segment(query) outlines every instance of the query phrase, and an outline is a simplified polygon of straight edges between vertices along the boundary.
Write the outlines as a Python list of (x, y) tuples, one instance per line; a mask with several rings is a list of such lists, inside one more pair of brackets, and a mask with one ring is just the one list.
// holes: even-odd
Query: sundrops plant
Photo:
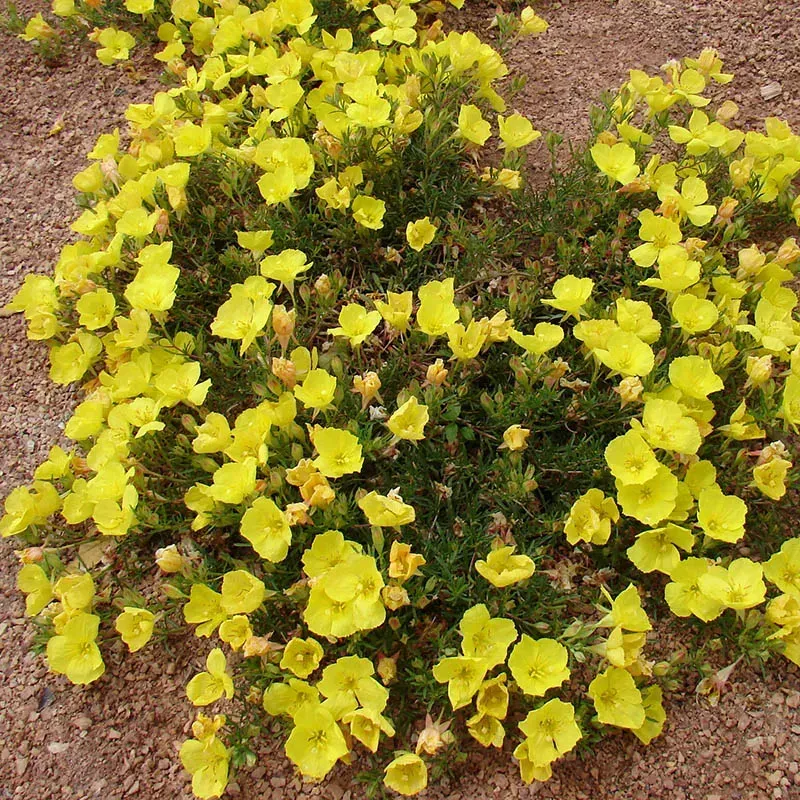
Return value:
[[(26, 315), (29, 336), (47, 344), (55, 383), (80, 383), (84, 395), (64, 428), (70, 447), (55, 445), (30, 482), (7, 496), (0, 532), (21, 542), (19, 582), (51, 669), (79, 685), (103, 679), (105, 650), (116, 636), (143, 659), (164, 639), (185, 635), (198, 644), (197, 671), (186, 687), (187, 709), (200, 708), (179, 755), (198, 798), (221, 797), (232, 772), (254, 762), (256, 742), (278, 719), (288, 760), (310, 781), (359, 756), (366, 785), (412, 796), (452, 767), (467, 744), (509, 750), (526, 781), (547, 781), (560, 757), (616, 728), (648, 744), (666, 723), (662, 701), (687, 653), (659, 653), (654, 623), (694, 627), (701, 641), (725, 641), (764, 662), (777, 653), (800, 664), (800, 545), (785, 522), (796, 477), (791, 436), (800, 424), (800, 328), (794, 284), (800, 250), (791, 234), (772, 242), (774, 227), (799, 224), (800, 137), (775, 118), (761, 132), (736, 130), (734, 110), (713, 86), (729, 81), (715, 52), (666, 65), (662, 77), (639, 72), (592, 114), (594, 140), (539, 192), (524, 187), (525, 153), (539, 133), (496, 89), (508, 72), (501, 55), (471, 33), (444, 33), (437, 4), (364, 4), (302, 0), (202, 5), (178, 0), (168, 9), (138, 1), (125, 6), (158, 30), (169, 88), (126, 112), (130, 136), (102, 135), (74, 182), (82, 212), (51, 276), (29, 276), (7, 308)], [(106, 61), (124, 58), (125, 37), (98, 34)], [(514, 24), (517, 35), (543, 32), (547, 25), (528, 8)]]

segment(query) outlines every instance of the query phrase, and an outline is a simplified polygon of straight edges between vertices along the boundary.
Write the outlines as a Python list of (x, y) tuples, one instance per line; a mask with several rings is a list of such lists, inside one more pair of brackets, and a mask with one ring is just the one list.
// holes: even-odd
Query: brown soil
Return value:
[[(17, 565), (7, 542), (0, 553), (0, 800), (187, 799), (192, 796), (175, 754), (192, 714), (182, 688), (203, 661), (199, 655), (149, 648), (135, 656), (112, 652), (106, 677), (82, 690), (47, 672), (41, 657), (28, 653), (33, 631), (13, 582)], [(795, 0), (756, 3), (752, 0), (584, 0), (536, 4), (552, 26), (545, 36), (520, 42), (508, 60), (512, 69), (530, 79), (515, 103), (542, 129), (554, 129), (575, 142), (587, 134), (586, 110), (600, 90), (620, 84), (631, 66), (653, 70), (670, 58), (697, 53), (704, 46), (717, 46), (738, 78), (728, 94), (742, 107), (740, 121), (750, 125), (767, 115), (781, 116), (800, 128), (800, 27)], [(646, 749), (627, 734), (609, 738), (585, 762), (573, 756), (559, 764), (550, 783), (524, 787), (508, 754), (473, 757), (464, 767), (461, 783), (440, 784), (422, 797), (473, 800), (501, 797), (588, 798), (631, 800), (722, 800), (800, 797), (800, 681), (795, 667), (777, 663), (766, 679), (747, 668), (737, 672), (717, 708), (689, 697), (671, 702), (666, 733)], [(127, 104), (147, 100), (158, 86), (152, 78), (142, 82), (125, 69), (100, 69), (89, 45), (71, 45), (58, 66), (44, 67), (23, 42), (0, 32), (0, 211), (0, 305), (10, 298), (27, 272), (48, 270), (70, 235), (67, 224), (75, 216), (70, 181), (97, 135), (123, 125), (122, 113)], [(70, 411), (73, 395), (48, 383), (46, 349), (25, 339), (23, 321), (17, 316), (0, 319), (0, 497), (25, 480), (56, 439)], [(239, 775), (227, 793), (248, 800), (316, 797), (347, 800), (364, 796), (344, 767), (322, 786), (302, 785), (281, 752), (277, 740), (265, 743), (256, 770)], [(467, 25), (485, 32), (491, 7), (477, 3), (464, 13)], [(784, 90), (775, 100), (763, 101), (759, 89), (776, 80)], [(144, 53), (138, 54), (139, 70), (154, 75)], [(64, 127), (58, 135), (46, 136), (60, 119)], [(21, 9), (30, 15), (39, 9), (35, 1)]]

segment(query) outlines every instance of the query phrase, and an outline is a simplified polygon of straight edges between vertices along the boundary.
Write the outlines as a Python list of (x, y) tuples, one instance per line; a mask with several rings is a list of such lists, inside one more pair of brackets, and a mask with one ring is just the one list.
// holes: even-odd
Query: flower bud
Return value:
[(621, 407), (625, 407), (628, 404), (639, 400), (643, 391), (643, 384), (639, 377), (635, 376), (629, 376), (620, 381), (620, 384), (613, 390), (621, 397)]
[(531, 431), (517, 424), (515, 424), (506, 429), (503, 435), (503, 443), (499, 449), (508, 449), (512, 451), (521, 451), (527, 448), (527, 440), (530, 435)]
[(155, 562), (162, 572), (170, 574), (179, 572), (184, 568), (186, 561), (182, 555), (177, 551), (177, 546), (173, 544), (163, 548), (159, 548), (155, 554)]
[(763, 356), (749, 356), (746, 361), (745, 370), (748, 376), (745, 388), (752, 386), (757, 387), (761, 386), (771, 378), (772, 374), (772, 356), (768, 354)]
[(272, 374), (285, 384), (288, 389), (293, 389), (296, 384), (296, 368), (294, 363), (288, 359), (272, 357), (271, 368)]
[(284, 305), (277, 305), (273, 307), (272, 316), (272, 326), (280, 344), (282, 351), (285, 351), (289, 341), (295, 329), (296, 317), (296, 310), (287, 311)]
[(385, 606), (391, 611), (396, 611), (404, 606), (409, 605), (410, 601), (408, 593), (402, 586), (396, 585), (387, 585), (382, 588), (381, 593), (381, 597)]
[(442, 359), (436, 359), (436, 361), (427, 368), (424, 386), (433, 386), (438, 387), (443, 385), (447, 378), (448, 374), (448, 370), (444, 367), (444, 363)]

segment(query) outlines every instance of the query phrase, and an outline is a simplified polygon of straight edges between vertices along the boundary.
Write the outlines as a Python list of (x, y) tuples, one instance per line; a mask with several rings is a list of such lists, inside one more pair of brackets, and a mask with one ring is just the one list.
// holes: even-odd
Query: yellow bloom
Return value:
[(350, 473), (360, 472), (363, 465), (362, 447), (356, 436), (346, 430), (331, 428), (315, 427), (311, 438), (318, 455), (313, 461), (314, 467), (327, 478), (337, 478)]
[(509, 151), (521, 148), (526, 146), (540, 137), (541, 133), (534, 129), (530, 121), (525, 117), (519, 114), (513, 114), (508, 117), (498, 116), (499, 135), (501, 140), (501, 147)]
[(256, 458), (248, 457), (242, 462), (233, 462), (224, 464), (214, 472), (212, 485), (207, 491), (208, 496), (218, 502), (233, 505), (239, 505), (247, 497), (255, 491), (256, 481)]
[(680, 294), (673, 303), (671, 311), (673, 317), (681, 329), (688, 334), (692, 335), (707, 331), (715, 325), (719, 317), (719, 312), (716, 305), (711, 301), (699, 298), (691, 294)]
[(505, 661), (508, 648), (517, 638), (517, 632), (513, 621), (501, 618), (491, 618), (486, 606), (481, 604), (472, 607), (465, 612), (459, 626), (459, 630), (462, 637), (462, 650), (465, 656), (482, 660), (487, 669), (491, 669)]
[(223, 743), (213, 735), (199, 740), (191, 739), (184, 742), (180, 749), (180, 757), (182, 765), (192, 776), (192, 790), (195, 796), (204, 800), (221, 797), (227, 784), (230, 756)]
[(221, 603), (222, 609), (227, 615), (246, 614), (256, 611), (262, 605), (265, 595), (265, 588), (264, 583), (245, 570), (237, 570), (224, 574), (221, 590)]
[(219, 636), (222, 641), (230, 645), (233, 650), (237, 651), (254, 638), (248, 616), (239, 614), (222, 622), (219, 628)]
[(525, 734), (529, 752), (534, 752), (539, 760), (548, 763), (572, 750), (582, 737), (580, 729), (575, 721), (573, 706), (559, 699), (552, 699), (537, 709), (529, 712), (525, 719), (519, 725), (521, 731)]
[(623, 485), (641, 484), (655, 477), (658, 469), (658, 462), (651, 448), (637, 432), (629, 431), (611, 441), (605, 450), (605, 459), (613, 475)]
[(772, 555), (770, 559), (765, 563), (763, 568), (765, 577), (771, 582), (777, 586), (779, 590), (800, 600), (800, 538), (793, 538), (783, 543), (779, 552)]
[(248, 540), (260, 557), (275, 563), (282, 561), (286, 556), (292, 540), (292, 531), (284, 513), (274, 502), (271, 498), (263, 497), (258, 497), (242, 517), (240, 525), (240, 531), (243, 537)]
[(717, 484), (703, 490), (699, 495), (697, 520), (699, 525), (708, 536), (714, 539), (731, 543), (736, 542), (745, 535), (745, 520), (747, 512), (747, 505), (741, 498), (730, 495), (725, 495)]
[(151, 638), (153, 631), (155, 616), (145, 609), (126, 606), (122, 614), (118, 616), (115, 625), (116, 630), (120, 634), (123, 641), (128, 647), (130, 652), (135, 652), (143, 647)]
[(619, 511), (613, 498), (606, 498), (601, 490), (592, 487), (573, 504), (566, 521), (564, 531), (568, 542), (573, 545), (580, 541), (590, 542), (597, 545), (603, 545), (607, 543), (610, 537), (612, 523), (619, 522)]
[(52, 672), (63, 674), (74, 684), (85, 685), (97, 679), (104, 673), (105, 669), (101, 654), (96, 642), (100, 620), (98, 616), (79, 611), (65, 623), (60, 633), (48, 640), (46, 649), (48, 665)]
[(655, 363), (655, 358), (651, 347), (634, 333), (621, 330), (617, 330), (610, 335), (604, 347), (592, 351), (603, 364), (613, 371), (625, 376), (647, 376), (652, 370)]
[(427, 768), (424, 761), (417, 754), (407, 753), (402, 753), (389, 763), (385, 769), (384, 786), (406, 796), (411, 796), (417, 794), (425, 789), (428, 783)]
[(508, 661), (509, 668), (515, 681), (525, 694), (536, 696), (544, 696), (549, 689), (559, 686), (569, 678), (570, 672), (567, 666), (568, 652), (564, 646), (553, 639), (545, 638), (535, 640), (524, 634), (520, 641), (513, 649)]
[[(629, 254), (635, 263), (641, 267), (649, 267), (653, 265), (665, 249), (672, 245), (676, 245), (681, 242), (682, 236), (679, 223), (661, 216), (657, 216), (651, 209), (645, 209), (639, 215), (638, 220), (640, 224), (639, 237), (645, 243), (631, 250)], [(682, 253), (686, 255), (685, 251), (681, 248)]]
[(455, 358), (464, 361), (468, 361), (477, 357), (488, 338), (489, 331), (486, 322), (472, 320), (466, 328), (459, 323), (455, 323), (447, 329), (448, 343)]
[(109, 66), (116, 61), (128, 60), (130, 50), (135, 46), (136, 42), (133, 36), (126, 32), (111, 27), (96, 31), (88, 37), (102, 46), (96, 52), (97, 59), (104, 65)]
[(357, 304), (348, 304), (342, 308), (339, 314), (339, 327), (327, 330), (330, 335), (348, 338), (351, 347), (359, 346), (371, 335), (381, 320), (381, 315), (379, 311), (367, 312), (365, 308)]
[(678, 480), (667, 467), (659, 464), (654, 477), (640, 484), (633, 484), (625, 485), (617, 480), (617, 499), (625, 515), (636, 519), (648, 525), (656, 525), (674, 512), (678, 495)]
[(646, 716), (645, 721), (641, 727), (631, 730), (643, 744), (647, 745), (662, 732), (664, 723), (666, 719), (666, 713), (662, 704), (662, 691), (660, 687), (655, 685), (646, 688), (641, 692), (643, 705)]
[(299, 709), (294, 718), (295, 726), (285, 744), (286, 755), (298, 768), (304, 776), (317, 780), (323, 779), (339, 759), (345, 757), (349, 751), (344, 736), (333, 715), (323, 705)]
[(538, 35), (546, 31), (550, 25), (542, 18), (538, 16), (530, 6), (526, 6), (520, 13), (520, 22), (519, 35)]
[(347, 699), (364, 707), (382, 711), (386, 706), (389, 696), (388, 690), (373, 678), (375, 672), (372, 662), (368, 659), (357, 656), (347, 656), (339, 659), (325, 668), (317, 687), (323, 696), (332, 700), (341, 700), (343, 695)]
[(594, 286), (594, 281), (590, 278), (579, 278), (573, 275), (567, 275), (557, 280), (552, 288), (553, 298), (543, 299), (542, 303), (562, 311), (567, 315), (579, 319), (583, 305), (588, 301)]
[(521, 451), (527, 448), (527, 440), (530, 435), (531, 431), (518, 424), (515, 424), (506, 429), (503, 434), (503, 443), (500, 448), (506, 448), (512, 451)]
[(417, 252), (421, 251), (424, 247), (432, 242), (438, 229), (436, 225), (432, 224), (428, 216), (426, 216), (418, 220), (408, 223), (406, 229), (406, 238), (409, 246)]
[(204, 706), (213, 703), (224, 695), (230, 700), (234, 695), (233, 681), (226, 670), (227, 664), (225, 656), (222, 650), (215, 647), (209, 654), (206, 661), (207, 671), (199, 673), (192, 678), (187, 685), (186, 690), (187, 697), (196, 706)]
[(323, 369), (313, 369), (305, 376), (303, 383), (294, 387), (294, 395), (308, 408), (323, 410), (331, 407), (334, 397), (337, 383), (336, 378)]
[(481, 147), (488, 140), (491, 135), (491, 127), (488, 121), (483, 118), (480, 110), (477, 106), (469, 104), (461, 106), (458, 119), (458, 135), (466, 141)]
[(386, 208), (385, 201), (365, 195), (360, 195), (353, 200), (352, 204), (353, 218), (357, 224), (363, 227), (374, 230), (380, 230), (383, 226), (383, 219)]
[(387, 422), (387, 426), (397, 439), (413, 441), (419, 441), (425, 438), (424, 429), (429, 420), (428, 407), (421, 405), (415, 396), (411, 396), (408, 400), (399, 407), (391, 416)]
[(280, 665), (281, 669), (288, 670), (301, 679), (305, 679), (315, 671), (319, 665), (324, 654), (321, 645), (314, 639), (310, 637), (308, 639), (294, 638), (290, 640), (284, 650)]
[(438, 683), (448, 683), (448, 694), (453, 710), (457, 709), (468, 704), (479, 689), (488, 669), (488, 663), (485, 659), (465, 656), (457, 656), (441, 659), (433, 668), (432, 673)]
[(133, 280), (126, 288), (124, 295), (132, 307), (150, 312), (161, 312), (172, 308), (176, 295), (176, 283), (181, 271), (168, 263), (173, 247), (172, 242), (165, 242), (159, 245), (150, 245), (142, 249), (136, 259), (140, 266)]
[(724, 388), (723, 381), (714, 372), (711, 362), (700, 356), (693, 355), (676, 358), (670, 363), (669, 370), (670, 383), (681, 391), (686, 396), (698, 399), (706, 399), (709, 394), (720, 391)]
[(778, 500), (786, 494), (786, 478), (789, 470), (792, 466), (792, 462), (782, 458), (774, 458), (753, 468), (754, 483), (763, 494), (771, 499)]
[(401, 333), (405, 333), (408, 327), (410, 317), (412, 312), (413, 294), (410, 290), (402, 293), (387, 292), (387, 303), (376, 299), (375, 304), (376, 308), (386, 322), (393, 328)]
[(424, 566), (427, 562), (422, 555), (412, 552), (410, 545), (396, 541), (392, 543), (390, 554), (390, 561), (388, 573), (390, 578), (398, 579), (402, 583), (403, 583), (418, 573), (420, 567)]
[(689, 557), (673, 568), (670, 574), (671, 582), (665, 586), (665, 598), (672, 612), (678, 616), (687, 617), (693, 614), (705, 622), (713, 620), (722, 613), (724, 606), (718, 601), (704, 593), (700, 584), (700, 578), (708, 573), (711, 566), (709, 561), (703, 558)]
[(295, 281), (305, 272), (313, 266), (313, 262), (307, 262), (305, 253), (295, 249), (287, 249), (278, 254), (264, 257), (260, 263), (260, 273), (263, 277), (280, 282), (289, 292), (293, 293)]
[(641, 693), (635, 684), (633, 677), (624, 669), (612, 666), (603, 673), (596, 676), (589, 686), (588, 693), (594, 703), (600, 723), (638, 730), (645, 724), (646, 716)]
[(418, 292), (420, 304), (416, 317), (419, 328), (425, 333), (431, 336), (441, 336), (459, 319), (459, 313), (454, 303), (454, 278), (448, 278), (442, 281), (432, 281), (419, 288)]
[(613, 600), (603, 587), (603, 592), (607, 599), (611, 600), (612, 606), (611, 611), (598, 622), (598, 627), (619, 627), (625, 630), (639, 632), (650, 631), (652, 627), (646, 613), (641, 606), (641, 599), (635, 586), (631, 584)]
[(627, 549), (627, 554), (632, 563), (640, 570), (646, 573), (657, 571), (670, 575), (681, 559), (679, 548), (689, 553), (694, 545), (695, 538), (690, 531), (669, 522), (666, 526), (645, 531), (638, 535), (634, 544)]
[(501, 722), (497, 719), (489, 715), (479, 712), (467, 720), (467, 730), (473, 738), (485, 747), (493, 746), (501, 749), (505, 736), (505, 730)]
[(477, 572), (494, 586), (502, 588), (515, 584), (530, 577), (535, 572), (535, 564), (529, 556), (523, 554), (513, 555), (515, 546), (505, 546), (491, 551), (485, 560), (479, 560), (475, 562), (475, 568)]
[(373, 491), (360, 498), (357, 503), (369, 521), (370, 525), (381, 527), (393, 527), (398, 528), (415, 520), (416, 516), (414, 508), (404, 502), (397, 494), (391, 493), (387, 496), (381, 495)]
[(640, 170), (636, 162), (636, 152), (631, 146), (623, 142), (614, 144), (598, 143), (593, 146), (590, 151), (592, 158), (599, 169), (611, 179), (624, 185), (633, 181), (639, 174)]
[(376, 752), (380, 741), (381, 732), (390, 737), (394, 736), (395, 730), (390, 721), (379, 712), (371, 708), (360, 708), (344, 715), (342, 721), (349, 725), (351, 735), (360, 742), (372, 752)]
[(762, 578), (762, 565), (747, 558), (739, 558), (731, 562), (727, 569), (715, 565), (698, 579), (700, 589), (703, 594), (729, 608), (740, 610), (751, 608), (762, 603), (766, 593), (766, 587)]
[(372, 40), (384, 46), (388, 46), (395, 42), (407, 45), (413, 45), (417, 38), (415, 28), (418, 16), (408, 6), (402, 5), (395, 10), (391, 5), (383, 4), (374, 7), (373, 12), (383, 27), (369, 35)]
[(196, 635), (200, 637), (209, 637), (228, 616), (222, 606), (222, 596), (203, 584), (193, 584), (190, 591), (190, 599), (184, 606), (183, 611), (185, 622), (192, 624), (197, 624)]
[(19, 571), (16, 584), (18, 589), (26, 595), (26, 615), (35, 616), (49, 604), (54, 597), (53, 589), (49, 579), (43, 569), (37, 564), (27, 563)]

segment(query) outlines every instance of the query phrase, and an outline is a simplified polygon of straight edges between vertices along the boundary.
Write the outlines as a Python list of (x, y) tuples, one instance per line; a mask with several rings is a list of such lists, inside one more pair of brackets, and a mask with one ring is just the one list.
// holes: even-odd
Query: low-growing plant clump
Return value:
[[(118, 638), (132, 653), (167, 639), (208, 639), (206, 666), (185, 688), (198, 714), (179, 755), (199, 798), (223, 795), (231, 770), (253, 764), (255, 741), (282, 726), (287, 756), (307, 779), (323, 780), (338, 762), (360, 757), (366, 786), (412, 795), (462, 760), (468, 741), (512, 751), (525, 781), (546, 781), (559, 757), (621, 727), (647, 745), (664, 727), (663, 690), (677, 687), (681, 663), (708, 670), (707, 654), (724, 647), (765, 663), (776, 652), (800, 664), (800, 538), (791, 538), (787, 494), (795, 476), (789, 438), (800, 422), (800, 332), (795, 279), (800, 202), (792, 183), (800, 168), (800, 137), (775, 118), (760, 132), (735, 128), (736, 105), (717, 96), (730, 78), (714, 50), (665, 65), (661, 77), (639, 72), (592, 114), (593, 141), (540, 191), (525, 186), (525, 149), (541, 135), (498, 91), (508, 73), (502, 55), (472, 33), (444, 33), (440, 5), (287, 0), (265, 3), (127, 0), (124, 7), (158, 35), (169, 88), (126, 112), (131, 136), (101, 135), (74, 183), (82, 210), (51, 277), (30, 274), (7, 308), (26, 314), (29, 337), (47, 343), (54, 383), (81, 382), (84, 397), (65, 426), (72, 448), (54, 447), (29, 484), (8, 495), (0, 531), (21, 541), (19, 583), (51, 670), (80, 685), (99, 680)], [(120, 28), (93, 31), (103, 64), (126, 59), (136, 40)], [(120, 18), (121, 9), (56, 0), (53, 11), (80, 24)], [(529, 10), (497, 18), (502, 40), (545, 31), (546, 23)], [(665, 631), (689, 630), (696, 650), (653, 648), (653, 620)], [(39, 15), (22, 34), (41, 43), (59, 36)]]

